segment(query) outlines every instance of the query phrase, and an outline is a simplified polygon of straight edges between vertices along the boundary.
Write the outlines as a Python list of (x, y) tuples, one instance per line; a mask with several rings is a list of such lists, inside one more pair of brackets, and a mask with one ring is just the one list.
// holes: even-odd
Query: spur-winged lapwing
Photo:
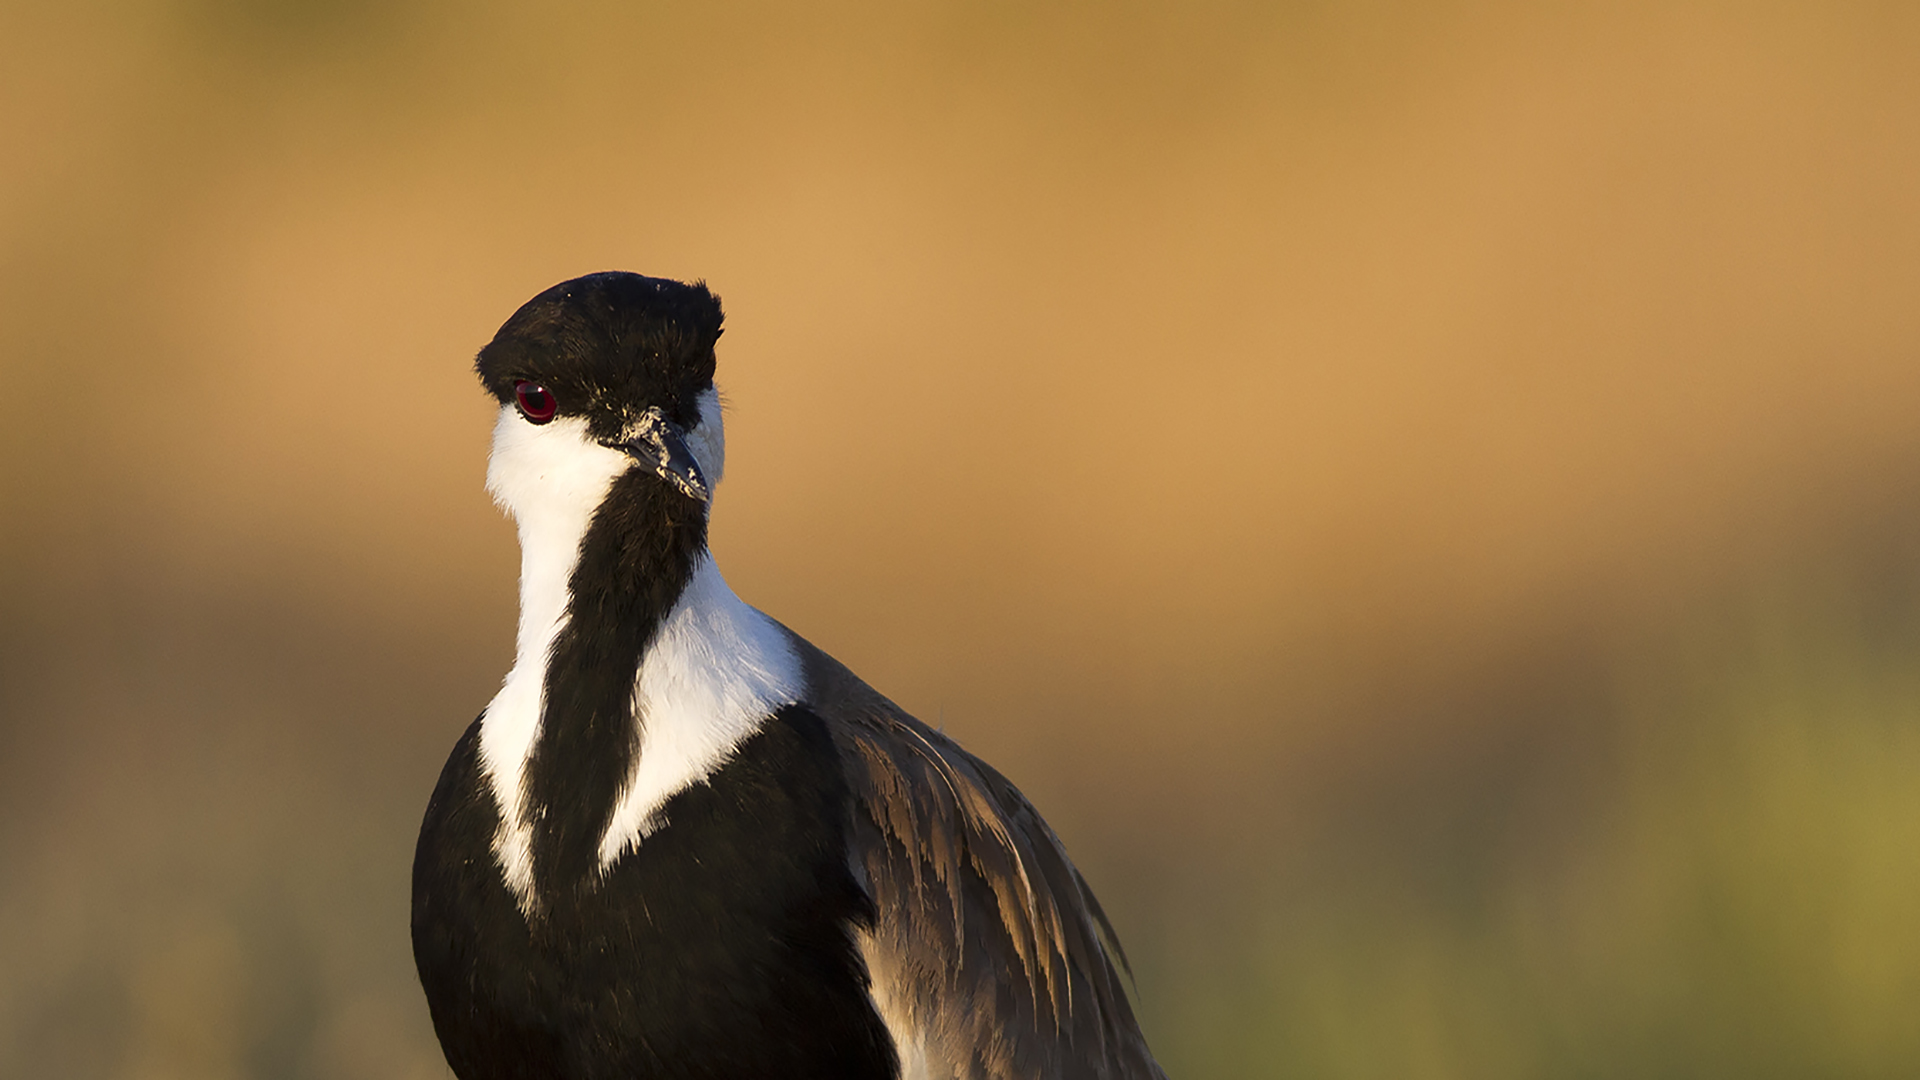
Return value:
[(412, 935), (418, 969), (447, 1059), (461, 1080), (1020, 1078), (1164, 1078), (1139, 1032), (1117, 969), (1124, 962), (1105, 916), (1053, 833), (1013, 784), (728, 589), (707, 547), (710, 498), (724, 471), (724, 439), (714, 376), (722, 307), (705, 286), (610, 272), (561, 283), (520, 307), (478, 356), (478, 374), (498, 403), (487, 488), (516, 521), (522, 554), (517, 657), (499, 692), (457, 744), (430, 799), (413, 869)]

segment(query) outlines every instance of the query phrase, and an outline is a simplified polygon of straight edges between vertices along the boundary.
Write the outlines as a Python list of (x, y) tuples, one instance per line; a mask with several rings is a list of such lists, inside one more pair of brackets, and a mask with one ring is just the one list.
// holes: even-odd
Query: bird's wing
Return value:
[(832, 731), (853, 789), (852, 858), (876, 901), (877, 920), (859, 941), (873, 980), (873, 997), (900, 1049), (903, 1080), (1165, 1080), (1137, 1027), (1119, 972), (1126, 962), (1105, 915), (1053, 832), (1020, 792), (999, 773), (873, 690), (835, 660), (795, 636), (808, 676), (811, 704)]

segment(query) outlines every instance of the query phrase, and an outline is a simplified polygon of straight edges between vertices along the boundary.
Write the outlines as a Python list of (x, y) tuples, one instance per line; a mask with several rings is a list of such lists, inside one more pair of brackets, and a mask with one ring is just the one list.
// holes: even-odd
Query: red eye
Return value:
[(553, 419), (557, 410), (557, 403), (552, 393), (539, 384), (524, 380), (515, 383), (515, 397), (520, 410), (527, 420), (535, 424), (543, 424)]

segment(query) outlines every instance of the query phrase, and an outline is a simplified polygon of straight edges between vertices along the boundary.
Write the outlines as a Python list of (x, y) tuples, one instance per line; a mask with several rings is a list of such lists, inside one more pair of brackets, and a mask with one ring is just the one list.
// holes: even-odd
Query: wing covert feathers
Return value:
[(860, 942), (873, 982), (873, 997), (901, 1050), (903, 1080), (1165, 1080), (1136, 1025), (1120, 974), (1126, 963), (1105, 915), (1053, 832), (1016, 788), (996, 771), (893, 704), (832, 659), (795, 635), (816, 712), (826, 720), (845, 762), (855, 801), (851, 856), (874, 896), (878, 921)]

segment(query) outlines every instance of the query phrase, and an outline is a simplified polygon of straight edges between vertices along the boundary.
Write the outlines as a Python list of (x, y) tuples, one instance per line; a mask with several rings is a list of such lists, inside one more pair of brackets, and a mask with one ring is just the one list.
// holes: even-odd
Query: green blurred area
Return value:
[(1920, 18), (1905, 4), (637, 5), (108, 0), (0, 12), (0, 664), (0, 1078), (400, 1078), (445, 1076), (407, 953), (406, 876), (414, 828), (443, 756), (505, 672), (513, 632), (513, 536), (480, 492), (489, 416), (469, 359), (518, 302), (561, 277), (612, 267), (710, 280), (730, 311), (719, 376), (732, 411), (714, 545), (734, 587), (1007, 772), (1046, 812), (1100, 893), (1131, 954), (1147, 1036), (1174, 1077), (1903, 1077), (1920, 1063), (1920, 202)]
[(1474, 794), (1442, 791), (1385, 828), (1367, 812), (1321, 829), (1309, 844), (1281, 844), (1260, 867), (1190, 868), (1240, 885), (1225, 898), (1203, 885), (1169, 908), (1142, 977), (1162, 1048), (1192, 1076), (1895, 1077), (1920, 1068), (1920, 947), (1911, 918), (1920, 883), (1915, 854), (1920, 826), (1920, 629), (1909, 606), (1888, 626), (1882, 595), (1821, 593), (1775, 581), (1676, 634), (1643, 642), (1611, 672), (1610, 703), (1585, 735), (1483, 769), (1525, 774), (1490, 809), (1474, 797), (1509, 784), (1495, 774)]

